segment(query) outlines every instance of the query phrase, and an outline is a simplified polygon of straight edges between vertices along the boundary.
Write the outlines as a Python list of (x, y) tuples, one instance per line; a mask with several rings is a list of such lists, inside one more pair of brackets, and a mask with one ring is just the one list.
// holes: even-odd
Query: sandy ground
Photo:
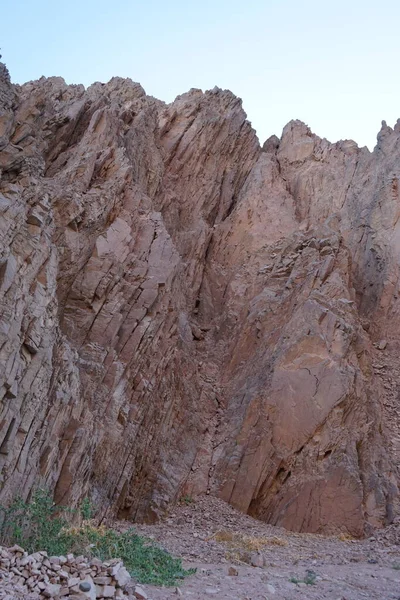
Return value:
[[(138, 532), (153, 539), (174, 555), (183, 557), (184, 567), (196, 568), (197, 572), (183, 581), (179, 588), (158, 588), (151, 586), (142, 586), (151, 600), (185, 598), (193, 600), (208, 598), (240, 600), (321, 599), (343, 600), (370, 599), (389, 600), (400, 599), (400, 524), (395, 524), (363, 541), (349, 539), (344, 536), (325, 536), (293, 533), (260, 522), (238, 512), (228, 505), (214, 498), (204, 496), (191, 503), (178, 505), (164, 521), (155, 525), (137, 525)], [(117, 528), (127, 527), (121, 522)]]

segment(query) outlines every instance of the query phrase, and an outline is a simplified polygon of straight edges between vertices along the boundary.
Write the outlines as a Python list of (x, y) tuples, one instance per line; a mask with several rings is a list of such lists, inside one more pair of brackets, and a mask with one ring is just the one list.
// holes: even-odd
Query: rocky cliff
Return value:
[(399, 401), (400, 369), (398, 364), (400, 321), (399, 282), (400, 246), (400, 124), (393, 130), (383, 124), (374, 153), (349, 141), (332, 144), (316, 136), (299, 120), (287, 124), (280, 140), (273, 136), (261, 148), (237, 97), (225, 90), (192, 90), (168, 105), (146, 95), (140, 85), (118, 78), (85, 89), (52, 77), (14, 87), (4, 66), (0, 70), (0, 428), (1, 502), (7, 502), (18, 493), (27, 497), (35, 485), (48, 485), (58, 503), (74, 505), (89, 494), (99, 514), (153, 521), (184, 494), (210, 493), (259, 518), (298, 531), (325, 532), (343, 530), (357, 536), (392, 521), (398, 510)]

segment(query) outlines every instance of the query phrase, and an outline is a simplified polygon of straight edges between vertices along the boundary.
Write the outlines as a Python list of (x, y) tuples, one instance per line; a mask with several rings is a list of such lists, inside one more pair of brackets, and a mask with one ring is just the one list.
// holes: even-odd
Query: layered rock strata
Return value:
[(374, 153), (349, 141), (332, 144), (314, 135), (301, 121), (288, 123), (280, 140), (273, 136), (261, 148), (239, 101), (231, 92), (191, 90), (168, 105), (146, 95), (140, 85), (119, 78), (84, 89), (54, 77), (13, 87), (3, 66), (0, 87), (0, 426), (1, 502), (20, 494), (27, 497), (36, 485), (52, 488), (56, 503), (75, 505), (88, 493), (100, 514), (153, 521), (184, 494), (210, 493), (261, 519), (299, 531), (325, 532), (343, 530), (358, 535), (392, 521), (398, 509), (397, 436), (399, 323), (399, 226), (400, 127), (382, 127)]

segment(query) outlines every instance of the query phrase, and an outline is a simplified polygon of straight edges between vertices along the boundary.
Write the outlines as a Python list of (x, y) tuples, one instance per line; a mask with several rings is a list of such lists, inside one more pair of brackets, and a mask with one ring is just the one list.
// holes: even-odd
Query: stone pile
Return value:
[(120, 560), (116, 559), (104, 562), (96, 558), (90, 559), (83, 556), (74, 557), (73, 553), (66, 556), (49, 556), (45, 550), (28, 555), (19, 545), (15, 545), (11, 548), (0, 547), (0, 600), (8, 600), (19, 598), (33, 600), (45, 598), (52, 598), (60, 600), (111, 599), (125, 598), (132, 597), (128, 591), (135, 588), (129, 573)]

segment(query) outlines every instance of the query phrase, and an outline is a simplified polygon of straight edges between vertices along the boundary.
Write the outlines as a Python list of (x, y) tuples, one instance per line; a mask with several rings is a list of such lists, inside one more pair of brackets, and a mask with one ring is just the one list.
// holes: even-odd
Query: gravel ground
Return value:
[[(297, 534), (260, 522), (235, 510), (225, 503), (209, 496), (203, 496), (187, 504), (183, 503), (175, 508), (165, 520), (154, 525), (137, 525), (138, 532), (151, 538), (173, 554), (182, 557), (187, 568), (197, 567), (197, 573), (186, 579), (179, 588), (156, 588), (152, 586), (144, 586), (149, 598), (153, 600), (182, 597), (194, 600), (208, 598), (240, 600), (320, 599), (347, 600), (369, 599), (390, 600), (400, 599), (400, 523), (378, 532), (371, 538), (364, 540), (349, 539), (344, 536), (324, 536), (309, 534)], [(119, 522), (116, 527), (123, 529), (129, 525)]]

